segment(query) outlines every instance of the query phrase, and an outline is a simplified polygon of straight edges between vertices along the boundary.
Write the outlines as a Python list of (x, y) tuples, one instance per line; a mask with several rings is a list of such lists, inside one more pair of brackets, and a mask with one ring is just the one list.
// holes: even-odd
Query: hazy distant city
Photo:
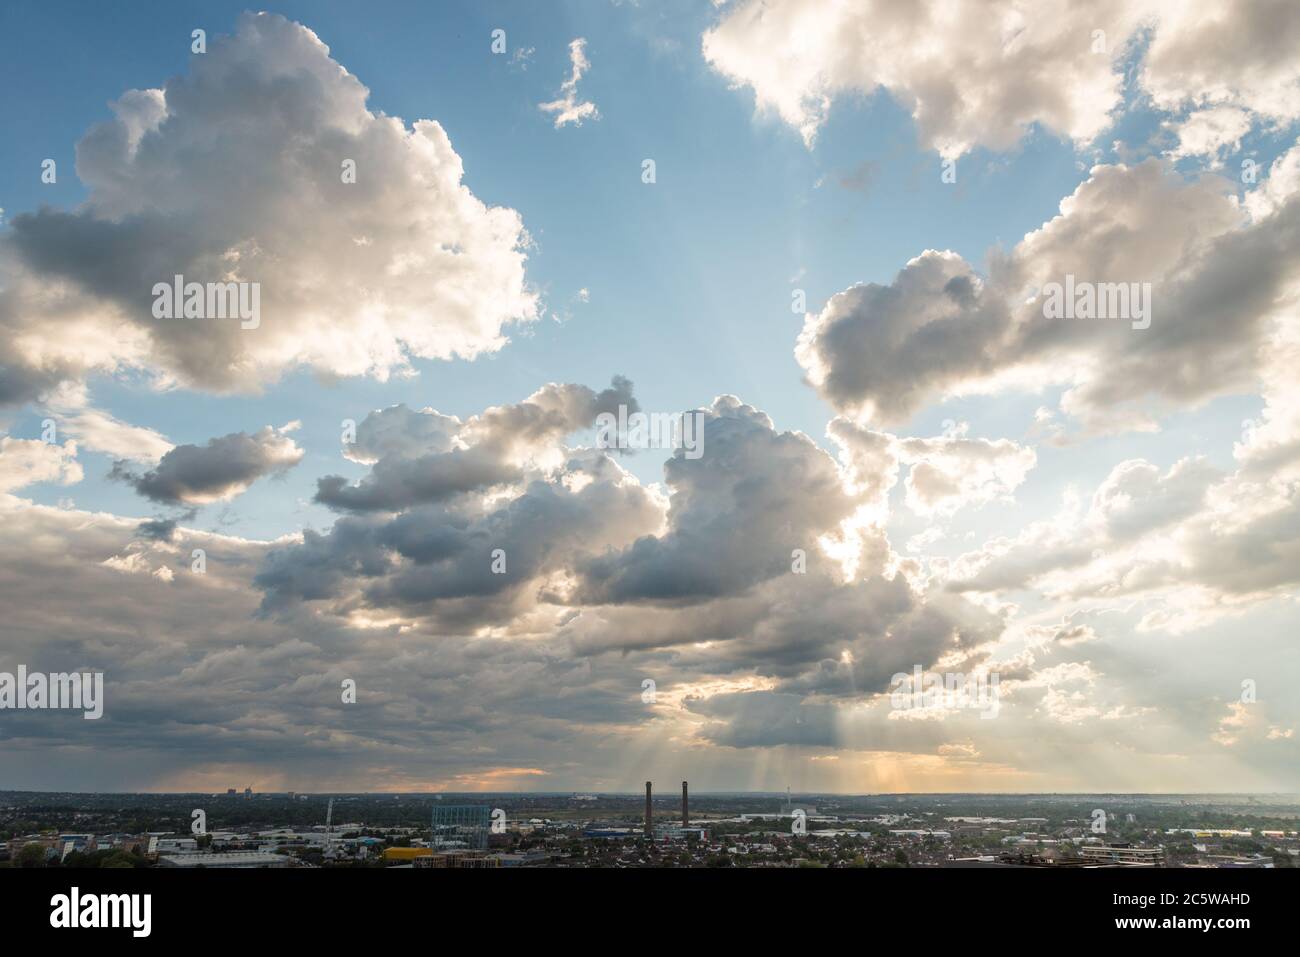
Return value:
[(675, 868), (945, 868), (1074, 867), (1291, 868), (1300, 856), (1300, 795), (913, 795), (691, 794), (675, 787), (649, 797), (625, 794), (262, 794), (234, 789), (219, 794), (95, 794), (0, 792), (0, 867), (41, 868)]

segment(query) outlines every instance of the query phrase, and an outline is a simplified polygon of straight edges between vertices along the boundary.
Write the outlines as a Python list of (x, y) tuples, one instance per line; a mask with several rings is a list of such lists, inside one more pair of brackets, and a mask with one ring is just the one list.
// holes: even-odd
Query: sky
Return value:
[[(52, 6), (18, 0), (0, 12), (0, 124), (0, 482), (0, 786), (74, 790), (633, 791), (656, 777), (717, 791), (1300, 791), (1297, 608), (1300, 573), (1300, 242), (1300, 8), (1280, 2), (897, 3), (878, 0), (284, 3), (262, 13), (222, 2)], [(6, 706), (4, 675), (102, 672), (104, 712)], [(175, 278), (239, 289), (249, 310), (237, 317), (161, 306)], [(621, 410), (696, 423), (698, 446), (601, 426)], [(912, 697), (916, 674), (957, 692)]]

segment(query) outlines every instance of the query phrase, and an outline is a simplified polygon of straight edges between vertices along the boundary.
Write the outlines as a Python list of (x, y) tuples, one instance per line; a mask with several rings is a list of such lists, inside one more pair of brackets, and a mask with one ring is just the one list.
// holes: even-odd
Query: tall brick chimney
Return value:
[(645, 785), (646, 792), (645, 819), (644, 831), (647, 839), (653, 839), (652, 808), (652, 782), (647, 781)]
[(682, 781), (682, 827), (689, 827), (688, 797), (688, 781)]

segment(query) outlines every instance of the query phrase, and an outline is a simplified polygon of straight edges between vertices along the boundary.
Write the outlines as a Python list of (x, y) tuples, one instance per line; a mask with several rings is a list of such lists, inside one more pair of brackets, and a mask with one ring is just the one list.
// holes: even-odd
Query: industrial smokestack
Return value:
[(646, 793), (645, 816), (645, 826), (644, 824), (645, 835), (647, 839), (653, 839), (652, 812), (652, 782), (647, 781), (645, 785)]
[(689, 827), (688, 794), (688, 781), (682, 781), (682, 828)]

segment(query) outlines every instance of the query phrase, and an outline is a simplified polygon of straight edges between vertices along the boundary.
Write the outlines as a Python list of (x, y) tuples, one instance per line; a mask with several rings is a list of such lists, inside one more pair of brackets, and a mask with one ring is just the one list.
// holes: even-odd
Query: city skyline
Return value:
[(23, 791), (638, 794), (647, 779), (724, 794), (1300, 794), (1300, 385), (1300, 6), (1281, 3), (1090, 2), (1052, 7), (798, 0), (417, 4), (137, 5), (76, 16), (23, 0), (0, 12), (0, 55), (14, 94), (0, 110), (0, 425), (0, 752), (7, 788)]

